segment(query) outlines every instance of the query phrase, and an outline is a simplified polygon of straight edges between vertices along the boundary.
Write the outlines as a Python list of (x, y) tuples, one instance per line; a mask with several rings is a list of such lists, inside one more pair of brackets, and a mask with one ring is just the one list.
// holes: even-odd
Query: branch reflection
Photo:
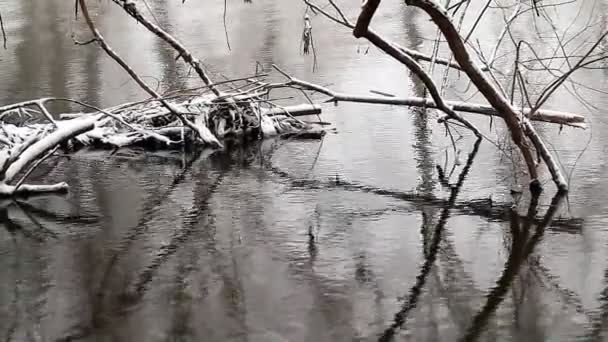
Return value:
[(425, 252), (425, 262), (421, 267), (420, 272), (416, 278), (416, 283), (411, 289), (400, 311), (395, 314), (394, 321), (389, 328), (387, 328), (378, 340), (383, 342), (392, 341), (396, 332), (405, 324), (408, 314), (417, 304), (419, 297), (426, 282), (427, 277), (436, 260), (438, 248), (442, 237), (442, 233), (449, 218), (451, 210), (456, 202), (459, 193), (469, 172), (482, 140), (478, 139), (475, 144), (472, 151), (469, 155), (465, 166), (460, 173), (457, 183), (451, 187), (449, 199), (443, 207), (439, 220), (434, 230), (433, 237), (427, 254)]
[(496, 285), (486, 297), (486, 302), (474, 318), (470, 327), (461, 341), (475, 341), (483, 333), (484, 329), (492, 315), (504, 299), (506, 294), (514, 280), (518, 276), (520, 268), (528, 259), (543, 236), (546, 228), (551, 222), (565, 195), (558, 192), (554, 197), (549, 208), (541, 222), (537, 224), (532, 235), (531, 234), (532, 226), (535, 222), (534, 218), (538, 207), (539, 194), (533, 195), (530, 202), (526, 218), (522, 221), (514, 209), (511, 210), (510, 230), (512, 237), (512, 242), (509, 257), (505, 264), (501, 277), (497, 280)]

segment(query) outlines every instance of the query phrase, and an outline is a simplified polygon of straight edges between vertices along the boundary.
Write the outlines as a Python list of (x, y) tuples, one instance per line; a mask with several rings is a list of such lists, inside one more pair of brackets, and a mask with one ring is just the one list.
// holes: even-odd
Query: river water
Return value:
[[(521, 163), (513, 161), (504, 127), (483, 117), (470, 117), (498, 146), (484, 140), (477, 149), (472, 136), (463, 130), (455, 153), (443, 127), (435, 123), (436, 113), (400, 107), (355, 104), (325, 105), (323, 117), (336, 130), (317, 141), (269, 141), (223, 152), (82, 151), (73, 156), (51, 159), (32, 176), (41, 181), (68, 181), (69, 195), (0, 203), (0, 336), (6, 341), (453, 341), (457, 340), (570, 341), (604, 340), (608, 323), (608, 223), (607, 123), (603, 110), (608, 104), (606, 71), (591, 68), (575, 75), (576, 84), (552, 97), (546, 107), (585, 114), (591, 124), (586, 131), (540, 124), (536, 126), (557, 153), (571, 184), (570, 195), (559, 202), (550, 225), (542, 217), (549, 209), (555, 187), (545, 180), (546, 191), (528, 216), (530, 199), (510, 192), (522, 188)], [(273, 62), (295, 76), (345, 92), (367, 95), (371, 89), (401, 96), (424, 95), (420, 85), (405, 68), (320, 15), (312, 18), (318, 65), (313, 73), (313, 58), (299, 53), (304, 6), (297, 0), (228, 1), (227, 26), (232, 51), (227, 48), (222, 21), (223, 1), (147, 1), (157, 21), (203, 59), (214, 79), (252, 75), (258, 62), (267, 70)], [(102, 107), (146, 97), (144, 93), (96, 46), (74, 46), (71, 36), (88, 39), (82, 21), (74, 22), (73, 0), (0, 0), (0, 8), (8, 36), (8, 49), (0, 51), (0, 92), (3, 104), (44, 96), (73, 97)], [(176, 58), (174, 53), (107, 0), (90, 2), (100, 28), (110, 43), (151, 84), (163, 90), (200, 84)], [(436, 33), (425, 15), (396, 0), (384, 1), (372, 24), (379, 32), (407, 47), (431, 51)], [(560, 30), (572, 24), (570, 36), (589, 25), (569, 46), (583, 46), (605, 29), (606, 2), (589, 0), (551, 11)], [(556, 41), (539, 19), (530, 15), (519, 19), (512, 35), (529, 41), (544, 56), (552, 55)], [(502, 27), (502, 13), (493, 8), (472, 36), (488, 54)], [(467, 85), (464, 77), (452, 71), (446, 95), (457, 100)], [(484, 4), (474, 3), (463, 27), (471, 27)], [(344, 6), (349, 18), (357, 18), (358, 2)], [(532, 77), (529, 86), (532, 92), (546, 79)], [(443, 172), (454, 190), (440, 179)], [(514, 53), (507, 48), (498, 55)]]

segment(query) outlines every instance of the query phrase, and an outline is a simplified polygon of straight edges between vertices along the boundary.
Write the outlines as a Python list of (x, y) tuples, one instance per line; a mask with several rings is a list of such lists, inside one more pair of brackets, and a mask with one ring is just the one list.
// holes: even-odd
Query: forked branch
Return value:
[(533, 145), (541, 155), (550, 172), (555, 183), (560, 191), (567, 191), (568, 187), (566, 181), (551, 154), (546, 147), (527, 118), (513, 108), (506, 98), (502, 96), (473, 61), (468, 52), (464, 42), (459, 33), (451, 21), (449, 16), (445, 10), (433, 0), (405, 0), (406, 4), (420, 8), (427, 13), (442, 32), (456, 60), (475, 86), (491, 105), (503, 114), (503, 118), (509, 129), (513, 140), (520, 150), (528, 167), (532, 187), (540, 187), (536, 165), (527, 137), (529, 137)]
[[(540, 187), (536, 162), (534, 156), (533, 147), (537, 150), (548, 168), (557, 187), (562, 191), (567, 191), (568, 186), (552, 155), (529, 121), (539, 119), (535, 116), (540, 108), (532, 108), (519, 111), (513, 107), (485, 74), (483, 69), (474, 62), (468, 51), (464, 40), (445, 9), (433, 0), (404, 0), (407, 5), (417, 7), (426, 12), (445, 38), (460, 70), (464, 71), (471, 81), (488, 102), (495, 113), (502, 117), (509, 129), (513, 141), (520, 151), (525, 161), (531, 181), (530, 186), (535, 189)], [(473, 131), (476, 135), (480, 135), (479, 130), (455, 112), (454, 103), (445, 101), (430, 75), (417, 62), (411, 53), (384, 38), (371, 29), (370, 25), (377, 10), (382, 0), (368, 0), (363, 2), (362, 8), (355, 25), (351, 23), (343, 16), (335, 16), (321, 9), (319, 12), (335, 21), (353, 29), (353, 35), (357, 38), (365, 38), (377, 47), (409, 68), (424, 84), (432, 98), (432, 106), (446, 113), (448, 118), (457, 120)], [(425, 105), (430, 101), (426, 99), (407, 99), (413, 101), (400, 101), (396, 99), (386, 99), (386, 102), (392, 101), (408, 105), (412, 103), (421, 103)], [(340, 94), (329, 95), (338, 100), (348, 100), (349, 98)], [(370, 98), (354, 97), (349, 100), (364, 102)], [(317, 10), (321, 8), (308, 0), (303, 1)], [(577, 126), (584, 121), (584, 118), (576, 118), (582, 121), (574, 124)], [(468, 110), (462, 106), (457, 110)], [(445, 64), (450, 66), (453, 62), (449, 61)], [(385, 102), (383, 98), (378, 102)], [(516, 10), (516, 16), (520, 11)], [(493, 56), (489, 65), (493, 62)], [(508, 20), (507, 25), (512, 21)]]

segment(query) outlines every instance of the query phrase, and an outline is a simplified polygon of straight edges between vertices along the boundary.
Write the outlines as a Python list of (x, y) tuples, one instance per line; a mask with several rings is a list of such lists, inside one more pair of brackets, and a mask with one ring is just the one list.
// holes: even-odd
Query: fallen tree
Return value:
[[(438, 109), (446, 114), (440, 121), (446, 124), (455, 121), (463, 125), (479, 137), (479, 130), (456, 112), (465, 111), (502, 117), (510, 133), (511, 137), (524, 159), (530, 179), (530, 189), (541, 191), (538, 168), (542, 159), (559, 191), (568, 191), (568, 185), (553, 156), (530, 121), (542, 121), (585, 128), (584, 117), (580, 115), (544, 110), (540, 108), (547, 100), (575, 71), (589, 66), (606, 58), (603, 54), (598, 55), (596, 51), (608, 33), (604, 33), (574, 64), (569, 61), (575, 55), (568, 55), (560, 38), (555, 51), (561, 51), (569, 69), (558, 76), (550, 65), (551, 61), (560, 59), (554, 54), (547, 62), (536, 54), (531, 46), (524, 41), (515, 41), (511, 32), (511, 25), (521, 14), (534, 11), (538, 14), (547, 6), (556, 7), (567, 4), (531, 4), (530, 8), (522, 9), (522, 3), (518, 1), (512, 15), (508, 18), (488, 61), (480, 51), (466, 45), (487, 9), (494, 2), (497, 9), (505, 8), (496, 0), (488, 0), (486, 7), (476, 18), (472, 27), (466, 36), (461, 36), (460, 29), (470, 3), (469, 1), (461, 1), (447, 9), (434, 0), (404, 0), (407, 6), (418, 8), (428, 15), (438, 31), (433, 54), (429, 55), (402, 47), (374, 31), (370, 25), (382, 0), (363, 0), (356, 22), (352, 22), (334, 0), (327, 0), (327, 4), (319, 4), (312, 0), (303, 0), (308, 9), (350, 29), (356, 38), (364, 38), (380, 50), (407, 67), (424, 86), (431, 98), (385, 98), (381, 99), (359, 96), (350, 96), (303, 84), (306, 88), (313, 88), (330, 96), (336, 101), (368, 102), (417, 106)], [(470, 104), (445, 100), (443, 94), (450, 69), (456, 69), (464, 73), (475, 88), (487, 101), (489, 105)], [(517, 50), (514, 61), (511, 65), (515, 65), (509, 97), (495, 75), (496, 52), (508, 32)], [(556, 77), (547, 85), (534, 104), (526, 88), (526, 81), (521, 70), (531, 62), (537, 62), (543, 66), (542, 70)], [(434, 64), (446, 66), (441, 90), (432, 78)], [(449, 49), (449, 58), (442, 58), (436, 55), (442, 35)], [(529, 61), (520, 61), (521, 46), (529, 46), (536, 58)], [(514, 104), (514, 95), (517, 87), (529, 105), (518, 108)], [(431, 62), (428, 71), (419, 62)], [(548, 14), (543, 13), (547, 21), (555, 28)], [(483, 65), (473, 59), (472, 49)], [(294, 80), (296, 84), (305, 82)]]
[[(199, 87), (161, 94), (148, 85), (112, 48), (97, 28), (88, 9), (86, 0), (76, 0), (77, 13), (81, 13), (93, 38), (80, 45), (96, 44), (111, 58), (151, 97), (147, 100), (119, 105), (111, 108), (102, 109), (74, 99), (44, 98), (0, 107), (0, 196), (10, 196), (18, 194), (67, 190), (67, 184), (32, 186), (23, 183), (31, 171), (60, 148), (68, 150), (85, 146), (117, 148), (140, 145), (157, 148), (189, 148), (202, 147), (223, 148), (225, 141), (237, 138), (258, 138), (285, 134), (289, 135), (306, 133), (315, 137), (322, 135), (321, 127), (297, 118), (301, 116), (320, 114), (321, 108), (306, 95), (307, 91), (328, 95), (326, 102), (352, 102), (434, 108), (446, 113), (439, 121), (447, 126), (454, 122), (466, 127), (480, 138), (482, 133), (462, 115), (471, 113), (503, 118), (526, 162), (533, 187), (540, 188), (534, 151), (545, 163), (560, 191), (567, 191), (567, 185), (552, 156), (530, 122), (535, 121), (582, 128), (586, 127), (585, 117), (578, 114), (542, 109), (539, 104), (516, 109), (501, 92), (500, 86), (491, 83), (495, 51), (490, 62), (481, 67), (474, 63), (462, 38), (444, 9), (432, 1), (406, 1), (408, 5), (419, 7), (429, 14), (436, 25), (447, 39), (455, 60), (429, 55), (402, 47), (387, 40), (368, 27), (379, 5), (379, 0), (365, 1), (356, 24), (351, 22), (333, 0), (328, 2), (338, 15), (333, 15), (324, 8), (308, 0), (303, 1), (313, 10), (353, 30), (354, 36), (364, 38), (409, 68), (422, 82), (431, 96), (400, 98), (376, 92), (382, 96), (357, 95), (339, 92), (291, 76), (275, 66), (276, 70), (287, 78), (284, 82), (267, 82), (265, 73), (216, 83), (211, 79), (200, 62), (181, 42), (144, 16), (133, 1), (111, 0), (114, 4), (175, 50), (177, 56), (196, 72), (203, 84)], [(464, 72), (487, 100), (488, 104), (444, 100), (443, 91), (419, 62), (428, 62)], [(289, 88), (305, 94), (310, 103), (285, 107), (278, 104), (269, 94), (276, 88)], [(86, 112), (74, 113), (51, 113), (47, 108), (47, 103), (66, 102), (86, 108)], [(34, 117), (45, 121), (29, 121)]]
[[(321, 135), (320, 127), (300, 121), (294, 116), (320, 114), (320, 107), (312, 105), (301, 105), (290, 107), (263, 106), (257, 101), (259, 94), (255, 96), (247, 93), (225, 94), (220, 98), (212, 94), (179, 95), (163, 101), (172, 108), (180, 108), (183, 118), (192, 122), (193, 127), (184, 125), (182, 120), (157, 100), (128, 104), (106, 109), (100, 109), (75, 100), (48, 98), (14, 104), (0, 108), (0, 118), (4, 120), (21, 121), (20, 125), (2, 122), (0, 131), (0, 197), (28, 193), (65, 191), (68, 185), (64, 183), (47, 186), (35, 186), (22, 183), (32, 170), (61, 146), (72, 149), (88, 146), (107, 148), (118, 148), (132, 146), (142, 146), (158, 148), (172, 148), (219, 147), (228, 139), (246, 139), (303, 133)], [(93, 112), (59, 114), (57, 119), (45, 108), (48, 102), (73, 102), (94, 110)], [(23, 117), (30, 118), (34, 112), (33, 106), (48, 114), (47, 122), (30, 123)], [(13, 184), (18, 175), (23, 176)]]
[[(200, 62), (180, 43), (166, 32), (152, 24), (145, 26), (151, 31), (170, 44), (189, 65), (194, 68), (204, 83), (203, 87), (162, 95), (153, 90), (110, 46), (96, 27), (88, 10), (85, 0), (77, 0), (77, 8), (82, 14), (93, 37), (88, 43), (96, 43), (135, 80), (137, 84), (151, 96), (150, 100), (122, 105), (107, 109), (101, 109), (73, 99), (44, 98), (0, 107), (0, 145), (0, 196), (9, 196), (30, 193), (65, 191), (68, 184), (62, 183), (51, 185), (28, 185), (23, 183), (34, 168), (51, 155), (61, 146), (81, 147), (86, 145), (120, 147), (151, 143), (164, 148), (200, 146), (222, 148), (224, 140), (230, 138), (254, 138), (306, 132), (309, 136), (312, 129), (316, 134), (322, 134), (315, 127), (296, 118), (291, 114), (320, 114), (320, 107), (312, 105), (287, 108), (274, 104), (268, 93), (275, 85), (260, 82), (261, 75), (218, 83), (213, 83), (203, 69)], [(46, 103), (59, 101), (75, 103), (93, 111), (88, 113), (59, 114), (59, 119), (55, 118), (46, 107)], [(115, 2), (132, 15), (136, 14), (136, 6), (131, 2)], [(48, 122), (32, 122), (23, 119), (39, 114)], [(229, 86), (232, 91), (220, 91), (220, 85)], [(6, 123), (10, 117), (17, 117), (16, 124)], [(13, 183), (19, 174), (21, 179)], [(243, 86), (237, 82), (246, 82)]]

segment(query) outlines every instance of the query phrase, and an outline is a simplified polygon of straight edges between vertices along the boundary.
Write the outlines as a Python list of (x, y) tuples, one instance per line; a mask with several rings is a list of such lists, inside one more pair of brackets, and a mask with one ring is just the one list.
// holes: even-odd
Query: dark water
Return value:
[[(587, 114), (592, 127), (585, 131), (541, 125), (537, 127), (559, 153), (561, 163), (572, 179), (569, 198), (553, 198), (551, 182), (537, 204), (527, 196), (518, 201), (509, 192), (525, 183), (511, 159), (504, 128), (481, 117), (472, 118), (492, 140), (503, 142), (503, 151), (485, 140), (479, 147), (465, 131), (455, 154), (443, 128), (435, 123), (436, 114), (396, 107), (347, 104), (325, 107), (323, 120), (332, 122), (338, 133), (328, 135), (321, 141), (268, 141), (241, 149), (189, 154), (127, 150), (116, 152), (81, 152), (70, 158), (56, 158), (34, 175), (41, 180), (69, 182), (69, 196), (0, 203), (0, 336), (6, 341), (325, 341), (380, 340), (426, 341), (485, 340), (541, 341), (604, 340), (608, 323), (607, 201), (608, 197), (606, 118), (608, 79), (604, 70), (584, 70), (575, 76), (577, 83), (553, 97), (547, 107)], [(267, 68), (274, 62), (298, 77), (361, 95), (372, 89), (403, 96), (423, 94), (420, 86), (403, 67), (352, 36), (319, 16), (312, 19), (319, 66), (313, 74), (311, 57), (298, 53), (304, 8), (299, 1), (254, 0), (252, 6), (229, 0), (229, 29), (232, 52), (226, 47), (222, 22), (222, 1), (148, 1), (157, 19), (201, 57), (216, 79), (253, 74), (256, 60)], [(145, 96), (117, 66), (93, 46), (74, 46), (70, 37), (75, 31), (81, 41), (88, 38), (81, 22), (74, 23), (71, 0), (0, 0), (0, 6), (9, 37), (8, 49), (0, 52), (0, 92), (3, 104), (41, 96), (73, 97), (106, 107)], [(151, 83), (165, 89), (199, 84), (165, 47), (106, 0), (92, 3), (105, 37)], [(435, 33), (423, 15), (396, 1), (384, 1), (373, 26), (404, 46), (430, 51)], [(571, 43), (578, 46), (605, 29), (604, 1), (584, 1), (554, 12), (559, 28), (574, 33), (593, 15), (592, 26)], [(541, 54), (553, 54), (555, 40), (539, 41), (532, 17), (524, 17), (512, 34), (530, 40)], [(481, 22), (476, 35), (486, 52), (501, 29), (502, 16), (497, 12)], [(464, 78), (452, 73), (448, 97), (455, 98), (467, 87)], [(345, 7), (352, 18), (357, 14), (358, 2)], [(483, 4), (473, 4), (471, 14), (480, 11)], [(447, 180), (442, 180), (437, 166), (444, 170)]]

